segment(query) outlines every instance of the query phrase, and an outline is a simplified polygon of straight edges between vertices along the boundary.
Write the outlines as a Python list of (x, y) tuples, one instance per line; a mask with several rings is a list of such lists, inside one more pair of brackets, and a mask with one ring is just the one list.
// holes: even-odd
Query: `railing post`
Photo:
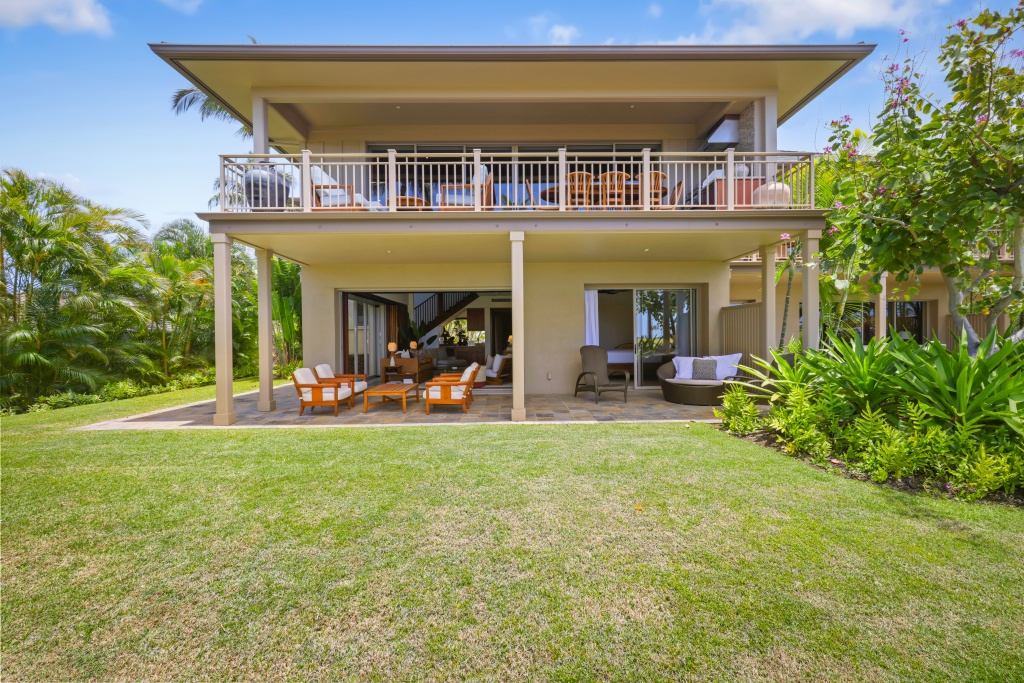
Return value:
[(726, 209), (731, 210), (735, 208), (735, 148), (728, 148), (726, 152)]
[(225, 168), (227, 161), (224, 155), (220, 155), (219, 185), (220, 205), (221, 212), (227, 211), (226, 202), (226, 173)]
[(810, 156), (809, 170), (810, 174), (809, 183), (809, 195), (808, 202), (809, 208), (816, 208), (816, 193), (815, 184), (816, 168), (815, 163), (816, 155), (812, 153)]
[(395, 149), (388, 149), (388, 203), (389, 211), (393, 212), (397, 211), (397, 154)]
[(643, 157), (642, 162), (642, 180), (641, 189), (643, 200), (643, 210), (648, 212), (651, 208), (651, 151), (648, 147), (642, 150)]
[(311, 165), (310, 159), (311, 151), (306, 149), (302, 150), (301, 175), (300, 180), (301, 184), (301, 209), (306, 212), (311, 212), (312, 208), (312, 188)]
[(558, 150), (558, 172), (559, 176), (558, 180), (559, 198), (559, 211), (566, 211), (567, 199), (566, 193), (567, 191), (567, 164), (566, 149), (562, 148)]
[(473, 188), (474, 198), (474, 211), (481, 211), (482, 184), (483, 182), (482, 174), (481, 153), (480, 149), (473, 149), (474, 167)]

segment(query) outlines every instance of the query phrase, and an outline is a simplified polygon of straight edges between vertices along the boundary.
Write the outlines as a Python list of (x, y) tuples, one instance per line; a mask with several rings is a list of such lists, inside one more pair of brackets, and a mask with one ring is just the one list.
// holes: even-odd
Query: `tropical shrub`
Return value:
[[(841, 459), (851, 471), (862, 473), (877, 481), (915, 477), (945, 485), (946, 490), (972, 500), (1000, 490), (1008, 494), (1024, 489), (1024, 444), (1020, 408), (1024, 403), (1024, 347), (1004, 342), (994, 332), (981, 342), (978, 355), (972, 357), (966, 337), (950, 350), (936, 340), (920, 345), (912, 340), (890, 339), (864, 343), (858, 338), (844, 340), (830, 335), (821, 351), (806, 352), (791, 363), (777, 353), (772, 364), (755, 358), (756, 369), (746, 369), (760, 379), (760, 390), (769, 398), (771, 409), (761, 425), (779, 439), (786, 452), (816, 460)], [(741, 433), (744, 400), (730, 389), (720, 415), (728, 430)]]
[(739, 435), (745, 435), (757, 431), (761, 425), (759, 411), (752, 397), (742, 385), (737, 383), (728, 387), (723, 397), (722, 409), (714, 409), (715, 416), (722, 420), (723, 427), (729, 432)]

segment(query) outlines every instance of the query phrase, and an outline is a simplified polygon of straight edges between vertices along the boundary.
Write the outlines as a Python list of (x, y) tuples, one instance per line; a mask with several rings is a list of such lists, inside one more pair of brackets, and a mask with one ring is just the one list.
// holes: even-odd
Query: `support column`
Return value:
[(763, 101), (764, 149), (765, 152), (773, 152), (777, 151), (777, 140), (778, 118), (777, 96), (773, 94), (765, 97)]
[(259, 398), (257, 409), (262, 412), (269, 412), (276, 409), (276, 403), (274, 399), (273, 374), (274, 342), (272, 311), (272, 263), (273, 251), (262, 249), (256, 249), (257, 273), (258, 335)]
[(268, 104), (266, 99), (261, 97), (252, 97), (253, 112), (252, 116), (253, 150), (253, 154), (269, 154)]
[(880, 277), (881, 291), (875, 296), (875, 338), (880, 339), (885, 339), (888, 335), (887, 306), (887, 273), (883, 272)]
[(776, 246), (762, 246), (760, 250), (761, 264), (761, 284), (762, 288), (761, 329), (763, 336), (761, 351), (762, 358), (769, 361), (772, 357), (770, 352), (775, 346), (777, 337), (776, 324), (776, 288), (775, 283), (776, 257)]
[(819, 282), (819, 268), (816, 255), (819, 250), (820, 230), (808, 231), (803, 242), (802, 292), (803, 312), (803, 349), (818, 349), (820, 345), (820, 305)]
[(216, 411), (213, 425), (226, 426), (236, 423), (236, 417), (233, 407), (233, 364), (232, 341), (232, 289), (231, 238), (226, 235), (216, 233), (211, 235), (214, 251), (215, 358), (216, 378)]
[(524, 282), (523, 253), (525, 233), (521, 231), (511, 231), (510, 236), (511, 245), (512, 329), (513, 340), (512, 351), (512, 378), (513, 402), (511, 417), (512, 421), (526, 421), (525, 402), (525, 335), (524, 312)]

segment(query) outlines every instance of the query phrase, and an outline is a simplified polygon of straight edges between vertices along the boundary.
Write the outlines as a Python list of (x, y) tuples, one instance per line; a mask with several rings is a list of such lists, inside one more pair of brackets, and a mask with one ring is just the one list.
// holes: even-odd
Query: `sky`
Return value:
[[(218, 155), (250, 152), (252, 144), (236, 135), (237, 125), (172, 113), (170, 95), (188, 83), (149, 50), (147, 43), (248, 43), (250, 35), (263, 44), (547, 45), (656, 44), (792, 44), (877, 43), (876, 52), (779, 129), (779, 149), (818, 151), (828, 142), (827, 122), (848, 113), (866, 131), (883, 100), (880, 72), (899, 48), (933, 56), (949, 24), (974, 13), (983, 3), (965, 0), (690, 0), (647, 2), (594, 0), (560, 1), (521, 0), (515, 3), (297, 0), (0, 0), (0, 167), (14, 167), (56, 180), (97, 203), (141, 211), (154, 231), (167, 222), (206, 210), (218, 172)], [(988, 0), (983, 6), (1008, 9), (1017, 0)], [(911, 40), (903, 46), (900, 30)]]

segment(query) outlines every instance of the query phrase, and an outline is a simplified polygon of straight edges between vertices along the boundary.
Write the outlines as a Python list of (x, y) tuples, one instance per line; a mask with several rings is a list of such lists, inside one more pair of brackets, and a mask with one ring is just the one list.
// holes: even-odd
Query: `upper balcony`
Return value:
[(815, 157), (813, 153), (773, 152), (691, 152), (579, 153), (562, 149), (549, 153), (490, 154), (478, 149), (464, 154), (406, 154), (390, 150), (385, 154), (260, 154), (220, 157), (219, 208), (221, 212), (337, 212), (340, 216), (413, 211), (534, 211), (549, 212), (599, 210), (663, 211), (676, 210), (748, 211), (822, 208), (815, 204)]

